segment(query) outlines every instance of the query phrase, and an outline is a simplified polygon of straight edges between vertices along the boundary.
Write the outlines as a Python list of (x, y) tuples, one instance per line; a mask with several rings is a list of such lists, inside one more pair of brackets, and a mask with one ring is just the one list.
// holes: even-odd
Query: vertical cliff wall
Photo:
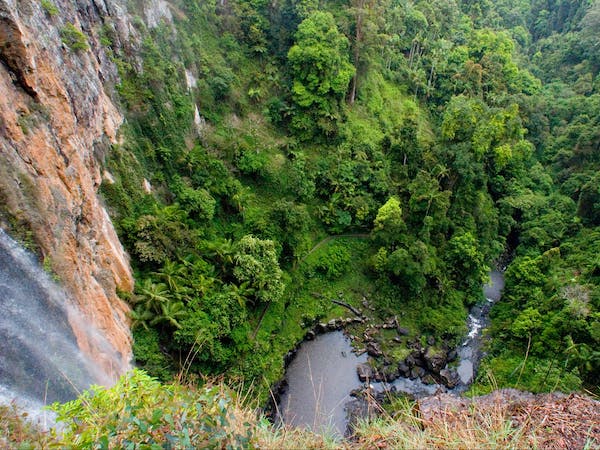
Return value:
[(110, 88), (117, 78), (116, 70), (100, 44), (99, 34), (102, 27), (111, 27), (125, 40), (129, 31), (124, 5), (116, 1), (78, 1), (0, 0), (0, 208), (30, 230), (45, 259), (74, 298), (78, 308), (108, 339), (118, 352), (117, 360), (91, 347), (82, 330), (75, 330), (81, 348), (103, 362), (105, 366), (126, 365), (131, 356), (131, 341), (126, 305), (116, 294), (117, 289), (131, 291), (133, 283), (128, 258), (119, 241), (110, 220), (96, 194), (101, 181), (100, 160), (117, 138), (117, 131), (123, 119), (111, 99)]

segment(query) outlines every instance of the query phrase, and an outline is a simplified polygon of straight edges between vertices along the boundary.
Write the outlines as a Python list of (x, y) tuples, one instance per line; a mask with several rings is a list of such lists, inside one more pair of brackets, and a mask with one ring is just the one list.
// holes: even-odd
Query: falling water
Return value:
[(87, 340), (104, 354), (116, 353), (109, 343), (77, 311), (67, 295), (40, 266), (33, 255), (23, 249), (0, 229), (0, 402), (15, 401), (30, 411), (41, 405), (73, 399), (80, 392), (93, 384), (111, 385), (115, 380), (117, 373), (108, 373), (80, 350), (71, 325), (78, 324), (78, 329), (85, 330)]

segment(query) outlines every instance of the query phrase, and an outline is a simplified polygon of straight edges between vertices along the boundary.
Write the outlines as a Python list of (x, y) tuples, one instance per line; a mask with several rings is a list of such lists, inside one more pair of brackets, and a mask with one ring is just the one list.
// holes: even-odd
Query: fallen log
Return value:
[(332, 302), (333, 303), (346, 308), (353, 312), (356, 316), (360, 317), (364, 317), (361, 311), (345, 302), (333, 299)]

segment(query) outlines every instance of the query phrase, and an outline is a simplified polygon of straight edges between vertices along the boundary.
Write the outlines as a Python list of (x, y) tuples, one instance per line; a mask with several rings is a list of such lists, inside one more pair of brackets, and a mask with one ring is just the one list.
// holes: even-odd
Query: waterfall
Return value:
[(0, 229), (0, 402), (15, 401), (30, 411), (40, 405), (73, 399), (80, 392), (93, 384), (112, 385), (124, 368), (118, 367), (108, 371), (80, 349), (73, 329), (77, 328), (77, 333), (85, 333), (85, 338), (98, 354), (105, 358), (110, 355), (118, 356), (113, 348), (91, 324), (79, 314), (66, 292), (42, 268), (34, 256), (25, 250)]

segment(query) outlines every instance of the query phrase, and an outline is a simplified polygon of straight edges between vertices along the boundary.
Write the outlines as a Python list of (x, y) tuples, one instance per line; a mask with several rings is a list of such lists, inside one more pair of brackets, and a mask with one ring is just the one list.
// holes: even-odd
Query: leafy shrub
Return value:
[(264, 176), (268, 162), (267, 154), (258, 150), (244, 149), (241, 153), (236, 165), (244, 174), (253, 175)]
[(41, 0), (41, 3), (40, 1), (42, 7), (48, 15), (53, 16), (58, 15), (59, 11), (56, 5), (50, 0)]
[(208, 221), (214, 217), (216, 202), (209, 192), (204, 189), (195, 189), (186, 187), (181, 190), (180, 199), (183, 207), (192, 215), (198, 219)]
[(333, 245), (328, 248), (326, 253), (320, 256), (315, 266), (318, 271), (324, 274), (331, 279), (337, 278), (346, 272), (351, 258), (350, 252), (344, 246), (338, 245)]
[(201, 388), (191, 388), (175, 384), (163, 385), (140, 370), (134, 370), (121, 378), (114, 387), (108, 389), (95, 385), (75, 400), (64, 404), (56, 403), (50, 407), (58, 415), (57, 420), (65, 425), (62, 436), (58, 437), (60, 446), (71, 448), (231, 448), (248, 446), (251, 433), (245, 425), (239, 434), (230, 428), (235, 421), (231, 395), (217, 386), (208, 385)]
[(133, 335), (134, 339), (133, 350), (138, 367), (141, 367), (151, 375), (162, 380), (168, 380), (172, 375), (172, 370), (171, 363), (165, 355), (161, 352), (158, 332), (154, 329), (147, 329), (139, 327), (133, 330)]
[(62, 42), (68, 46), (71, 50), (76, 52), (83, 51), (87, 51), (89, 48), (89, 46), (86, 35), (78, 29), (71, 23), (67, 23), (62, 29), (60, 33)]

